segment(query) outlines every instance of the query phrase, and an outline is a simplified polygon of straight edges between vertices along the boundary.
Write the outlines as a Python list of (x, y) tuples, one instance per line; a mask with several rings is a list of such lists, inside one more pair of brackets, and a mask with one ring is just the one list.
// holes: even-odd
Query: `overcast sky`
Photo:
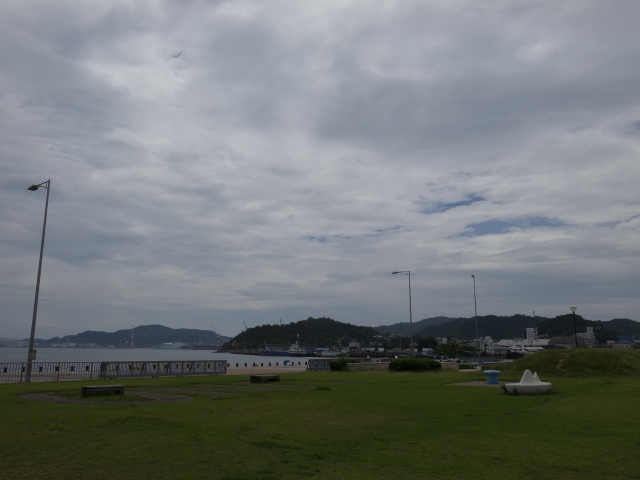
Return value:
[(623, 317), (640, 320), (640, 1), (592, 1), (365, 1), (63, 1), (3, 0), (0, 11), (0, 336), (29, 337), (46, 190), (28, 191), (27, 186), (52, 179), (36, 337), (44, 338), (90, 330), (110, 331), (145, 324), (211, 329), (233, 336), (247, 326), (325, 316), (353, 324), (374, 326), (409, 320), (408, 277), (390, 272), (410, 269), (414, 320), (439, 314), (470, 317), (474, 314), (472, 273), (476, 276), (478, 314), (557, 316), (575, 306), (585, 318), (606, 320)]

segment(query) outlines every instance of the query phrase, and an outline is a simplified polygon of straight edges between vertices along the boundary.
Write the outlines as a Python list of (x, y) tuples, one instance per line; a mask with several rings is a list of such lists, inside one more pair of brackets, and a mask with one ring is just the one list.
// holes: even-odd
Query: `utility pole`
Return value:
[(473, 278), (474, 296), (475, 321), (476, 333), (476, 337), (478, 350), (477, 351), (477, 358), (479, 362), (479, 339), (478, 330), (477, 309), (476, 292), (475, 279), (475, 275), (473, 274), (470, 276)]
[(403, 274), (408, 276), (409, 296), (410, 318), (410, 356), (413, 356), (413, 342), (412, 337), (413, 333), (412, 322), (412, 311), (411, 288), (411, 276), (410, 270), (405, 271), (395, 271), (391, 274)]
[(572, 310), (574, 327), (575, 345), (576, 350), (578, 347), (577, 327), (576, 320), (576, 316), (575, 312), (577, 309), (577, 307), (570, 307), (571, 312)]

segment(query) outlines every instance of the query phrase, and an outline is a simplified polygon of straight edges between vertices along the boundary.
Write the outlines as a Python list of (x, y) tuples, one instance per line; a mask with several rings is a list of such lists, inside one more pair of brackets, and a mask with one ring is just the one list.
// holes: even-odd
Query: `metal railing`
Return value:
[[(213, 375), (226, 374), (227, 370), (227, 361), (223, 360), (199, 361), (159, 361), (71, 362), (32, 362), (31, 382), (79, 380), (109, 379), (135, 377), (151, 377), (197, 375), (209, 374)], [(25, 381), (27, 366), (27, 362), (0, 363), (0, 383), (21, 383)]]
[(307, 365), (307, 370), (314, 371), (324, 371), (329, 370), (329, 363), (331, 359), (324, 359), (321, 358), (317, 359), (309, 359)]

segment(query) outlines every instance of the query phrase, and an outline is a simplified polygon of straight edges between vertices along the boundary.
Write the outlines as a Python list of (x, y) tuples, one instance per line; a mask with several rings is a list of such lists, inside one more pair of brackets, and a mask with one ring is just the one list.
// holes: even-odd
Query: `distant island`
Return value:
[(183, 328), (175, 329), (160, 325), (145, 325), (135, 327), (131, 329), (124, 329), (112, 333), (96, 331), (87, 331), (74, 335), (67, 335), (63, 337), (55, 337), (48, 339), (37, 339), (36, 342), (39, 347), (58, 346), (117, 348), (181, 348), (194, 348), (217, 349), (231, 338), (223, 336), (211, 330), (204, 330)]
[(287, 346), (297, 341), (306, 346), (323, 347), (329, 347), (337, 345), (347, 346), (349, 342), (358, 342), (368, 344), (381, 334), (371, 327), (364, 327), (340, 322), (327, 317), (315, 318), (309, 317), (308, 319), (284, 324), (263, 325), (247, 329), (224, 344), (219, 351), (227, 352), (251, 349), (260, 349), (268, 345)]

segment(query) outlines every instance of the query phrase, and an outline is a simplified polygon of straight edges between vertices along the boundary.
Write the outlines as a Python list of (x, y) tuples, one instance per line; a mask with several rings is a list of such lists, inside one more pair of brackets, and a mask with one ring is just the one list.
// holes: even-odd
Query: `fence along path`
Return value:
[[(134, 377), (151, 377), (197, 375), (209, 374), (213, 375), (226, 374), (227, 370), (227, 360), (213, 360), (177, 361), (125, 361), (103, 362), (32, 362), (31, 381), (54, 381), (108, 379)], [(0, 383), (20, 383), (25, 381), (27, 362), (16, 362), (4, 363), (0, 362)]]

